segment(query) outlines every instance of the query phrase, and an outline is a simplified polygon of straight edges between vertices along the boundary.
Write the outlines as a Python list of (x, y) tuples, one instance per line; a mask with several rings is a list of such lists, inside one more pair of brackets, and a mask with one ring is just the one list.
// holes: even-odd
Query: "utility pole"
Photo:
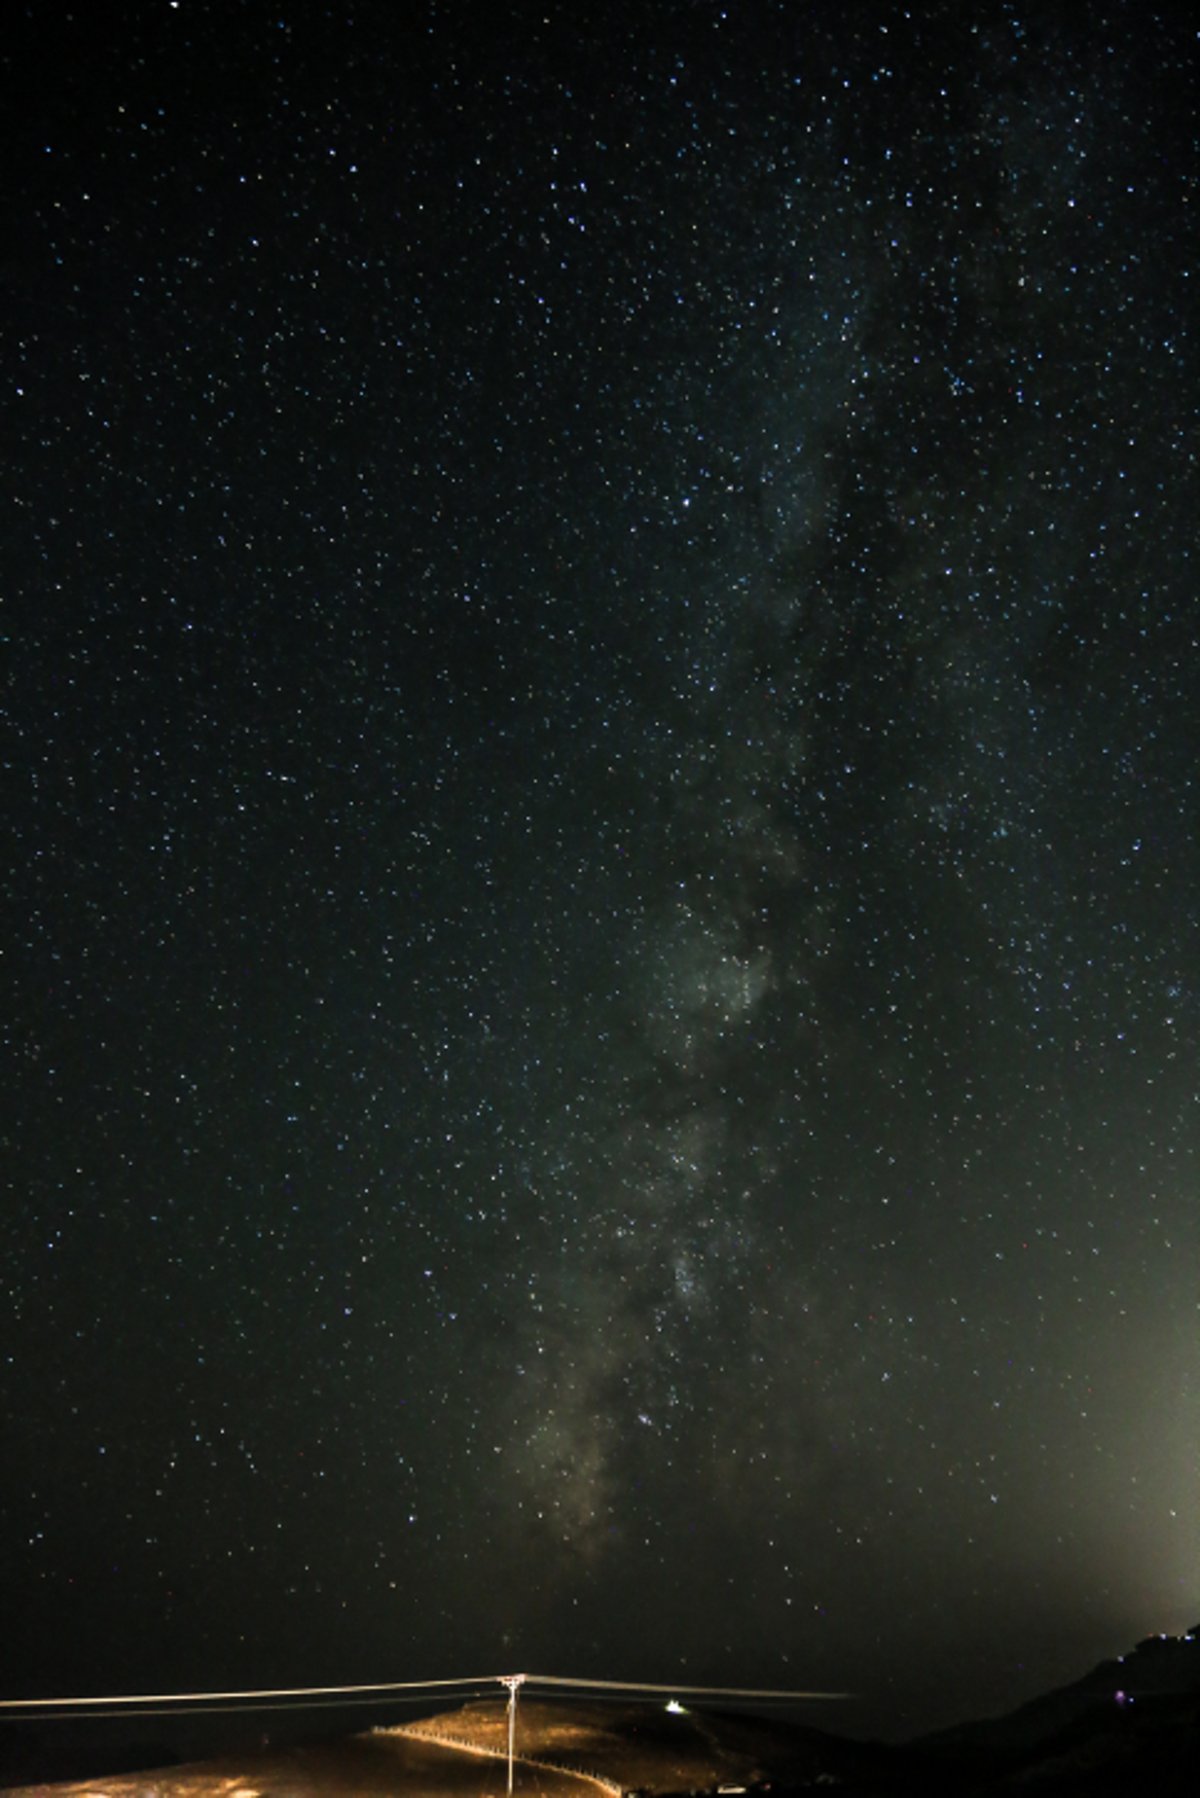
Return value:
[(508, 1724), (507, 1755), (507, 1798), (512, 1798), (514, 1774), (514, 1754), (517, 1702), (518, 1689), (524, 1682), (527, 1676), (522, 1674), (501, 1677), (500, 1682), (509, 1689), (509, 1697), (507, 1710)]

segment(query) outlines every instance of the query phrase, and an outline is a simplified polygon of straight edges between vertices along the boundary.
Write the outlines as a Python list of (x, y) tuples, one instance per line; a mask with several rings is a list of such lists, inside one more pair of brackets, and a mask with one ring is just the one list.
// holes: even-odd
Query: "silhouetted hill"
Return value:
[(995, 1718), (970, 1721), (919, 1739), (921, 1747), (969, 1746), (993, 1750), (1020, 1751), (1036, 1747), (1085, 1718), (1115, 1711), (1134, 1717), (1149, 1698), (1200, 1693), (1200, 1624), (1194, 1629), (1181, 1636), (1150, 1636), (1125, 1655), (1100, 1663), (1078, 1681), (1035, 1698), (1013, 1712)]

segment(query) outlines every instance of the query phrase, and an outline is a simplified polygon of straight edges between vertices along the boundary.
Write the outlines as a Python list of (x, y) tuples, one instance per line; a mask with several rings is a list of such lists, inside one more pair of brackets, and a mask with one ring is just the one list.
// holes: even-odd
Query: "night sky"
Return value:
[(4, 41), (3, 430), (6, 659), (0, 1383), (3, 1694), (370, 1680), (513, 1670), (856, 1690), (825, 1727), (909, 1731), (1007, 1705), (1200, 1611), (1200, 1229), (1197, 1098), (1200, 861), (1195, 308), (1197, 41), (1185, 7), (980, 4), (497, 4), (484, 26), (464, 3), (30, 3)]

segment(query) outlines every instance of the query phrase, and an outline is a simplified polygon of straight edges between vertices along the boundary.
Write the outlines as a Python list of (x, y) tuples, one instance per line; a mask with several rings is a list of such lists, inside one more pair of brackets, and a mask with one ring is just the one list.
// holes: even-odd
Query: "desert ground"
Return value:
[[(334, 1798), (392, 1798), (399, 1792), (414, 1798), (504, 1798), (507, 1768), (501, 1759), (470, 1754), (448, 1745), (388, 1732), (347, 1738), (340, 1741), (284, 1748), (268, 1748), (178, 1767), (64, 1783), (9, 1788), (6, 1798), (131, 1798)], [(520, 1764), (515, 1770), (514, 1790), (525, 1798), (597, 1798), (597, 1786), (585, 1780)]]

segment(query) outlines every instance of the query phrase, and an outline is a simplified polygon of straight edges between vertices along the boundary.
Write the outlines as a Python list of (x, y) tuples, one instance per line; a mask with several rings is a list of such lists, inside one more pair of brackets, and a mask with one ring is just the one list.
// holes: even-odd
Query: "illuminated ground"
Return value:
[[(518, 1715), (518, 1751), (535, 1760), (598, 1776), (626, 1790), (674, 1791), (710, 1788), (722, 1784), (749, 1784), (797, 1758), (798, 1744), (779, 1726), (720, 1716), (705, 1716), (692, 1709), (670, 1712), (660, 1705), (546, 1702), (522, 1697)], [(423, 1733), (467, 1747), (503, 1752), (506, 1739), (506, 1708), (502, 1702), (482, 1700), (419, 1725)]]
[[(505, 1792), (506, 1769), (503, 1761), (469, 1755), (448, 1746), (391, 1733), (347, 1738), (334, 1743), (263, 1750), (152, 1772), (10, 1789), (6, 1798), (33, 1798), (33, 1794), (54, 1794), (56, 1798), (333, 1798), (388, 1798), (400, 1792), (418, 1798), (498, 1798)], [(518, 1766), (514, 1788), (525, 1798), (595, 1798), (596, 1786), (562, 1775)]]
[[(853, 1748), (782, 1726), (653, 1706), (543, 1703), (531, 1699), (520, 1702), (513, 1787), (518, 1798), (597, 1798), (602, 1794), (636, 1790), (661, 1793), (746, 1786), (763, 1777), (810, 1777)], [(145, 1773), (10, 1789), (9, 1798), (52, 1793), (58, 1798), (315, 1798), (319, 1795), (413, 1794), (444, 1798), (503, 1798), (506, 1788), (507, 1717), (504, 1702), (484, 1701), (394, 1730), (376, 1731), (323, 1744), (259, 1750)]]

